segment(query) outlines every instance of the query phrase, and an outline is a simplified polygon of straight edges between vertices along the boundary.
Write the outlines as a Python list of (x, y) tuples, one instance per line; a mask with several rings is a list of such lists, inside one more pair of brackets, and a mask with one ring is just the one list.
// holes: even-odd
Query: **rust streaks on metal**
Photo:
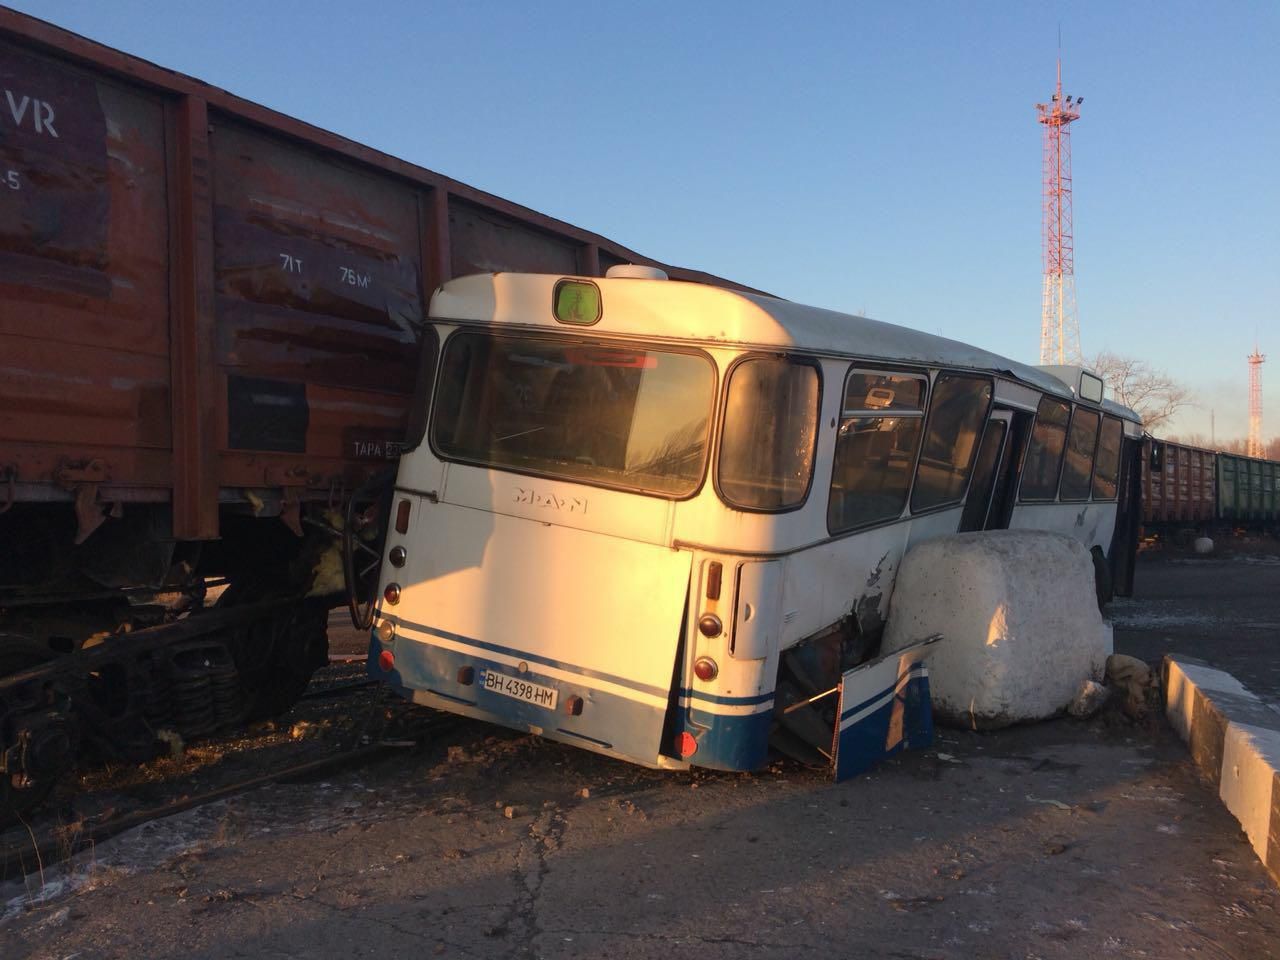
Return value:
[(199, 541), (219, 537), (220, 504), (262, 484), (265, 471), (294, 470), (308, 478), (302, 497), (312, 499), (361, 484), (397, 452), (413, 390), (426, 305), (433, 290), (452, 276), (475, 271), (514, 270), (596, 274), (621, 261), (662, 265), (673, 278), (736, 285), (718, 278), (659, 263), (601, 237), (19, 13), (0, 8), (0, 85), (12, 95), (0, 147), (0, 187), (9, 200), (0, 211), (0, 457), (13, 467), (12, 499), (59, 499), (57, 465), (96, 457), (112, 465), (112, 500), (171, 500), (173, 538)]

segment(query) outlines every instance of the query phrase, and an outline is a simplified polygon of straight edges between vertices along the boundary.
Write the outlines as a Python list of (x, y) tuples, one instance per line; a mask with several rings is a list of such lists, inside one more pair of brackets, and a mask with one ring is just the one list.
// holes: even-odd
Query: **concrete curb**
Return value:
[(1241, 824), (1259, 858), (1275, 880), (1280, 884), (1280, 713), (1267, 705), (1229, 674), (1190, 657), (1167, 655), (1163, 662), (1163, 686), (1167, 717), (1188, 745), (1193, 761), (1218, 789), (1220, 799)]

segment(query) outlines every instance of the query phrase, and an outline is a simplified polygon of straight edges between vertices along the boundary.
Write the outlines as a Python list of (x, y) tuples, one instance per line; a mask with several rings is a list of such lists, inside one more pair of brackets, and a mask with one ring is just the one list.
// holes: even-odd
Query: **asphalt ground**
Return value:
[(1153, 549), (1142, 552), (1137, 568), (1134, 598), (1115, 600), (1106, 611), (1115, 626), (1115, 649), (1152, 662), (1167, 652), (1187, 653), (1231, 674), (1265, 700), (1280, 706), (1280, 541), (1272, 539), (1221, 541), (1213, 554), (1201, 556), (1184, 549)]
[[(994, 958), (1163, 957), (1262, 958), (1280, 955), (1280, 894), (1174, 734), (1156, 717), (1138, 724), (1112, 710), (1088, 722), (1060, 720), (983, 734), (943, 729), (933, 748), (903, 755), (854, 780), (835, 786), (822, 772), (783, 762), (755, 774), (659, 773), (472, 722), (399, 758), (318, 782), (280, 784), (181, 814), (103, 844), (65, 873), (56, 871), (0, 898), (0, 955), (6, 959), (84, 957), (643, 957), (739, 957)], [(1276, 692), (1274, 655), (1267, 646), (1280, 564), (1224, 555), (1207, 561), (1162, 554), (1142, 557), (1136, 599), (1117, 604), (1117, 648), (1153, 660), (1170, 647), (1227, 664), (1255, 689)]]

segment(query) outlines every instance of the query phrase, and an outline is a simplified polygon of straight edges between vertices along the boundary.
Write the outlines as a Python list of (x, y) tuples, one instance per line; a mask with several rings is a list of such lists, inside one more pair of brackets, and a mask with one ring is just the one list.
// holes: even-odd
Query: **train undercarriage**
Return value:
[(142, 761), (183, 742), (219, 733), (287, 710), (301, 695), (315, 670), (326, 662), (328, 611), (344, 599), (340, 560), (341, 520), (335, 510), (303, 508), (300, 537), (277, 517), (256, 517), (232, 510), (222, 517), (222, 538), (204, 543), (184, 543), (165, 537), (166, 507), (137, 504), (77, 544), (76, 518), (66, 504), (17, 503), (0, 520), (0, 734), (0, 825), (27, 816), (76, 762)]

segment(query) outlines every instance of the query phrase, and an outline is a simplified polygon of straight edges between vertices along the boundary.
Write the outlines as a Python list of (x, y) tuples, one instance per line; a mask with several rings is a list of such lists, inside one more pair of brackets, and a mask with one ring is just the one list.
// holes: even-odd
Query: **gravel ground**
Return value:
[[(1063, 720), (988, 734), (943, 731), (933, 749), (902, 756), (851, 782), (833, 786), (822, 773), (784, 762), (752, 775), (654, 773), (566, 747), (465, 722), (406, 755), (319, 782), (276, 785), (160, 821), (103, 844), (73, 865), (0, 892), (0, 957), (19, 958), (352, 956), (567, 957), (850, 957), (884, 958), (1271, 957), (1280, 955), (1280, 894), (1257, 862), (1235, 823), (1196, 775), (1180, 742), (1161, 724), (1133, 725), (1112, 712), (1088, 723)], [(1275, 691), (1275, 655), (1264, 644), (1277, 601), (1280, 566), (1241, 557), (1182, 563), (1187, 557), (1164, 555), (1141, 560), (1138, 599), (1117, 604), (1117, 647), (1150, 659), (1173, 647), (1215, 661), (1260, 690)]]

